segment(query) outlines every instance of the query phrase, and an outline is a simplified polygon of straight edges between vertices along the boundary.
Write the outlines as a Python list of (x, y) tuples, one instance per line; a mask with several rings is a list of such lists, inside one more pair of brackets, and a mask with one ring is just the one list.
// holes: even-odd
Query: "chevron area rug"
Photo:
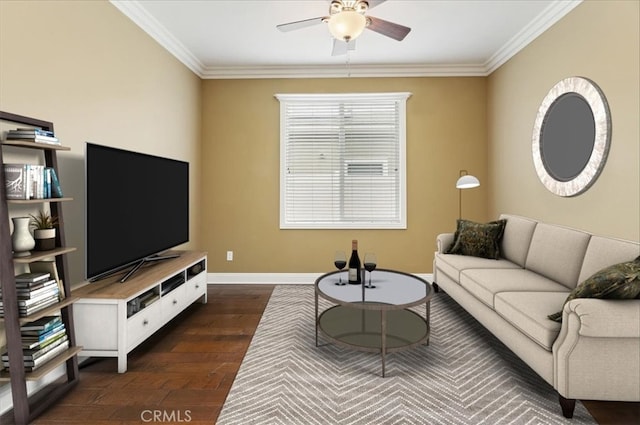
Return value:
[[(432, 331), (429, 345), (387, 355), (387, 377), (382, 379), (380, 355), (339, 347), (319, 337), (320, 348), (315, 346), (314, 309), (314, 287), (310, 285), (282, 285), (276, 286), (218, 419), (217, 425), (273, 424), (310, 425), (347, 424), (488, 424), (596, 424), (585, 407), (578, 401), (573, 420), (563, 418), (554, 390), (444, 293), (437, 293), (431, 301), (431, 321)], [(320, 311), (331, 305), (321, 300)]]

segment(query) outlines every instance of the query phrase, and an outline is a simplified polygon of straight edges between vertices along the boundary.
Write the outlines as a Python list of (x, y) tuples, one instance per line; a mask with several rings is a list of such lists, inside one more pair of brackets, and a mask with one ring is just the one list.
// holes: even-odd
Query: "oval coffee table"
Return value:
[[(341, 273), (343, 283), (346, 278), (346, 272), (333, 272), (320, 276), (315, 283), (316, 346), (318, 346), (318, 330), (330, 341), (361, 351), (380, 352), (382, 363), (382, 376), (385, 377), (385, 357), (387, 353), (406, 350), (424, 343), (428, 345), (430, 333), (430, 300), (434, 291), (430, 283), (416, 276), (394, 270), (377, 269), (372, 274), (372, 283), (376, 288), (367, 288), (362, 285), (336, 285)], [(324, 310), (319, 316), (318, 297), (322, 297), (336, 305)], [(408, 309), (425, 303), (425, 317)]]

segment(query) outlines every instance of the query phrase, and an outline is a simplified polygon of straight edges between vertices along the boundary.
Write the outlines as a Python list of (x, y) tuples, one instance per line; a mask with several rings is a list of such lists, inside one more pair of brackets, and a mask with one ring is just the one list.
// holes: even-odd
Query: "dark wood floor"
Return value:
[[(191, 425), (213, 425), (218, 416), (272, 291), (273, 285), (210, 285), (208, 289), (209, 304), (194, 304), (154, 336), (130, 353), (127, 374), (117, 374), (117, 359), (99, 359), (82, 367), (79, 385), (55, 406), (40, 416), (34, 423), (45, 425), (97, 425), (158, 423), (187, 423)], [(599, 424), (640, 424), (640, 403), (583, 402)], [(11, 416), (5, 414), (0, 420), (1, 424), (12, 424)]]

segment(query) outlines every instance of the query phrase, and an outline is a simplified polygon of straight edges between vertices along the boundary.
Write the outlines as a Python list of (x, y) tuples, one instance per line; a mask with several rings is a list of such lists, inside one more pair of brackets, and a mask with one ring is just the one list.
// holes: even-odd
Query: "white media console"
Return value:
[(170, 259), (143, 267), (124, 283), (119, 282), (120, 275), (109, 277), (73, 290), (73, 295), (79, 298), (73, 306), (77, 345), (84, 347), (79, 356), (108, 357), (118, 357), (118, 373), (124, 373), (127, 369), (127, 354), (195, 301), (207, 303), (207, 256), (205, 252), (185, 251), (171, 251), (170, 254), (180, 254), (177, 258)]

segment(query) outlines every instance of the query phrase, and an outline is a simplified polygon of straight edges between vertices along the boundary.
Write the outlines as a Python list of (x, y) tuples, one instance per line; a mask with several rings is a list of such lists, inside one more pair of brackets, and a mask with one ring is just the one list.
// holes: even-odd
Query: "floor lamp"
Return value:
[(460, 176), (456, 183), (456, 187), (459, 191), (459, 217), (461, 220), (462, 214), (462, 190), (467, 189), (474, 188), (480, 186), (480, 182), (475, 176), (469, 175), (466, 170), (460, 170)]

